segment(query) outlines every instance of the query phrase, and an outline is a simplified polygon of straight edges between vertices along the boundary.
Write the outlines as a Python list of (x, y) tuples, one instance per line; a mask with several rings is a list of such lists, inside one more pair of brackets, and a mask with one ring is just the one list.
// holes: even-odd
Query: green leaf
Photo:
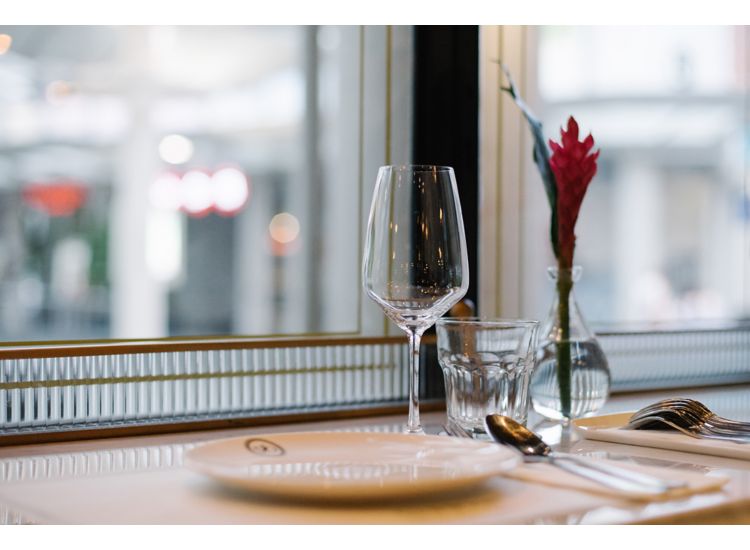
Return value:
[(542, 124), (520, 96), (510, 73), (506, 65), (500, 65), (509, 83), (509, 87), (500, 87), (501, 91), (508, 93), (521, 110), (529, 125), (534, 142), (533, 159), (540, 173), (551, 211), (550, 236), (555, 257), (559, 256), (556, 201), (557, 193), (555, 177), (549, 162), (550, 154), (544, 137)]

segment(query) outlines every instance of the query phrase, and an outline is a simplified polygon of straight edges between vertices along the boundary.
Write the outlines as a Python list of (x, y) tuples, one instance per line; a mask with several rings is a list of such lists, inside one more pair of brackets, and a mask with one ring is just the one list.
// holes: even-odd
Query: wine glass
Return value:
[(463, 222), (453, 169), (449, 167), (425, 165), (407, 165), (403, 166), (384, 166), (379, 169), (368, 222), (363, 261), (362, 272), (364, 290), (409, 337), (410, 354), (409, 415), (406, 431), (410, 433), (424, 433), (420, 425), (418, 396), (420, 343), (422, 334), (466, 294), (469, 282), (468, 262)]

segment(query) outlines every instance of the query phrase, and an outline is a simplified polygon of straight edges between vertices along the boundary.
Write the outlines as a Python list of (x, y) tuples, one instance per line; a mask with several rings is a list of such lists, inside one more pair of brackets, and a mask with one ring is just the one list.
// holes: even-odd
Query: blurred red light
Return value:
[(27, 184), (22, 190), (22, 198), (24, 202), (33, 208), (44, 212), (53, 217), (64, 217), (72, 215), (86, 203), (88, 191), (85, 185), (73, 180), (61, 180), (55, 182)]

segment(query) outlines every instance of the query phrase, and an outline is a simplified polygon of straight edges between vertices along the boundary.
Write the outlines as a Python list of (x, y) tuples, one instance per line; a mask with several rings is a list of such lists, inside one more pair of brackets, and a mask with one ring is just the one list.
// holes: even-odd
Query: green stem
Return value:
[(571, 268), (559, 265), (558, 271), (557, 288), (559, 303), (559, 322), (560, 332), (556, 347), (557, 355), (557, 376), (560, 393), (561, 411), (564, 418), (570, 418), (571, 414), (571, 360), (570, 337), (570, 322), (569, 299), (573, 284)]

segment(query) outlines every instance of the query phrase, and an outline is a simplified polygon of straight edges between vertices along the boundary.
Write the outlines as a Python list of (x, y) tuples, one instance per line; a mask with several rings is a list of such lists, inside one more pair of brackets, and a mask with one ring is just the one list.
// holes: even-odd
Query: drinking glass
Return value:
[(466, 294), (469, 282), (468, 261), (462, 216), (453, 168), (448, 167), (425, 165), (406, 165), (402, 166), (384, 166), (379, 169), (369, 217), (365, 243), (362, 272), (364, 290), (408, 336), (410, 349), (409, 404), (409, 416), (406, 431), (410, 433), (424, 433), (420, 425), (418, 396), (420, 343), (422, 334)]
[(525, 425), (528, 413), (530, 380), (535, 364), (536, 339), (539, 323), (535, 321), (469, 318), (444, 318), (437, 321), (438, 349), (438, 359), (443, 371), (445, 383), (448, 427), (457, 433), (479, 438), (487, 438), (484, 425), (485, 416), (496, 413), (508, 416)]

